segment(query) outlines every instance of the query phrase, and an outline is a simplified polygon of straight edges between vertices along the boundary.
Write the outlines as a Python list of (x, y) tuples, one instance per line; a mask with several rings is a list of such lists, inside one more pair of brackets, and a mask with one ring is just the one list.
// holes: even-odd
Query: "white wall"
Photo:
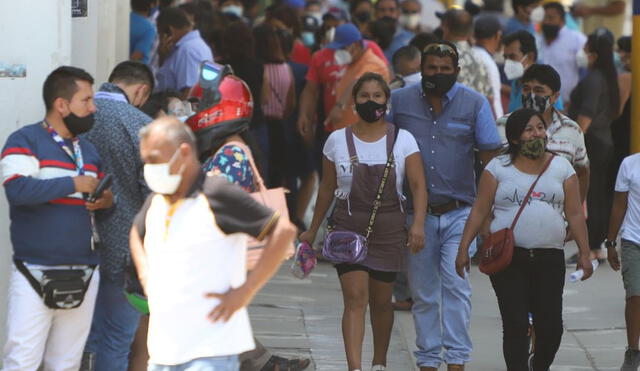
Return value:
[[(0, 0), (0, 63), (22, 63), (27, 65), (27, 77), (16, 79), (0, 78), (0, 144), (4, 144), (8, 135), (20, 127), (41, 120), (44, 115), (44, 106), (42, 102), (42, 85), (47, 75), (58, 66), (71, 64), (85, 69), (95, 77), (97, 86), (106, 80), (111, 70), (118, 62), (127, 59), (129, 30), (129, 0), (89, 0), (87, 18), (71, 18), (71, 0)], [(4, 192), (0, 189), (0, 350), (5, 342), (5, 332), (8, 278), (11, 267), (12, 248), (9, 239), (9, 227), (8, 208)]]

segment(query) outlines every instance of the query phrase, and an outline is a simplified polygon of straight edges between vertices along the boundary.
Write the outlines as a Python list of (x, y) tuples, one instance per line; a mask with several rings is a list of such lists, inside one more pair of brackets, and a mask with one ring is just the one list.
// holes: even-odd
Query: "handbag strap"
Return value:
[(555, 154), (551, 154), (553, 155), (547, 161), (544, 166), (542, 170), (537, 177), (531, 186), (528, 192), (524, 198), (510, 228), (512, 230), (514, 229), (517, 222), (521, 214), (526, 206), (531, 195), (537, 183), (541, 177), (547, 169), (555, 156)]
[[(387, 159), (382, 177), (375, 197), (366, 232), (365, 238), (368, 239), (373, 230), (373, 226), (379, 209), (382, 204), (382, 197), (387, 181), (390, 172), (394, 162), (393, 148), (395, 144), (399, 130), (393, 124), (388, 124), (386, 133), (387, 141), (388, 158)], [(347, 127), (345, 131), (347, 139), (347, 144), (349, 151), (350, 160), (358, 162), (358, 160), (353, 139), (353, 134), (351, 128)]]

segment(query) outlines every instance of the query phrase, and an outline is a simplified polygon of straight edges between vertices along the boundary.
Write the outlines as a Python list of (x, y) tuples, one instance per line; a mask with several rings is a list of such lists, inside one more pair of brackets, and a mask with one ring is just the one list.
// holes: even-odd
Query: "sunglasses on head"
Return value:
[(433, 52), (440, 54), (449, 55), (457, 58), (458, 56), (457, 52), (450, 46), (446, 44), (437, 43), (433, 43), (428, 45), (424, 48), (423, 53), (435, 53)]

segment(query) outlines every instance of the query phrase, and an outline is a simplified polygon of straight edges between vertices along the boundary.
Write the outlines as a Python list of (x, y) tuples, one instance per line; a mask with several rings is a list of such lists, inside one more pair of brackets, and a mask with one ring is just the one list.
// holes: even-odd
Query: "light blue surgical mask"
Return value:
[(241, 17), (243, 16), (243, 10), (242, 6), (236, 5), (229, 5), (221, 8), (221, 12), (224, 14), (231, 14), (236, 16), (240, 18)]
[(308, 47), (310, 47), (314, 45), (315, 43), (315, 36), (313, 32), (307, 31), (305, 31), (301, 33), (301, 37), (304, 45)]

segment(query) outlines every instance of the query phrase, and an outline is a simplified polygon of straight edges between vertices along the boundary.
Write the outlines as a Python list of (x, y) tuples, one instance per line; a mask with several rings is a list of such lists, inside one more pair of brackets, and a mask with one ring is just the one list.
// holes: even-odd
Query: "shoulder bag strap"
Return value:
[(14, 259), (14, 263), (19, 272), (26, 278), (29, 283), (39, 296), (43, 297), (42, 287), (40, 282), (32, 275), (28, 269), (21, 260)]
[(535, 186), (541, 177), (547, 169), (554, 158), (556, 154), (552, 154), (550, 158), (546, 163), (542, 170), (533, 183), (530, 188), (528, 192), (523, 200), (521, 205), (514, 219), (510, 228), (512, 230), (514, 229), (517, 222), (522, 212), (526, 206), (530, 197), (530, 196), (533, 191)]
[(388, 123), (387, 132), (387, 143), (390, 148), (387, 161), (385, 166), (383, 175), (375, 198), (373, 202), (373, 206), (366, 232), (366, 239), (368, 239), (373, 229), (373, 226), (379, 209), (382, 203), (382, 195), (390, 172), (393, 166), (394, 161), (393, 148), (397, 138), (398, 130), (395, 130), (394, 126)]

